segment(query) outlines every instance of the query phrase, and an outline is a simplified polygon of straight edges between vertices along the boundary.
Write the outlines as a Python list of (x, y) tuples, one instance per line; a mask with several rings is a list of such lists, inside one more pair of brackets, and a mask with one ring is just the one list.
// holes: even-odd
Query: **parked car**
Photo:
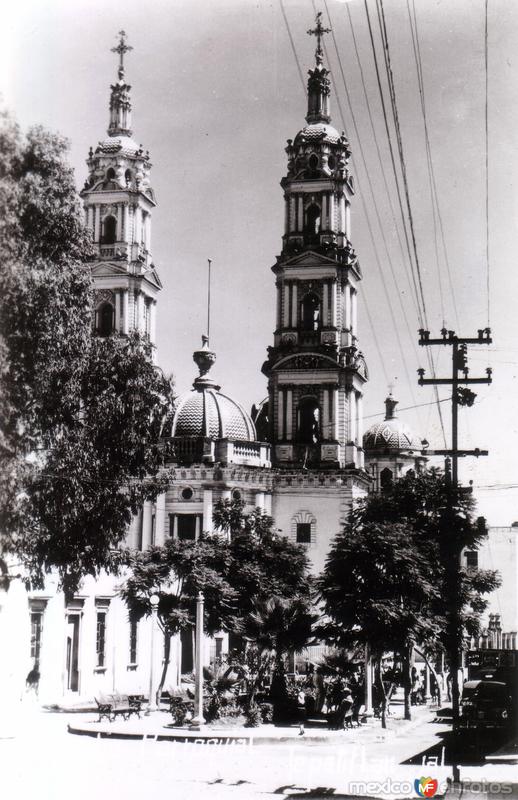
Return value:
[(503, 729), (513, 724), (513, 714), (512, 699), (507, 684), (499, 681), (485, 680), (471, 680), (464, 683), (460, 708), (460, 725), (465, 728), (482, 729)]

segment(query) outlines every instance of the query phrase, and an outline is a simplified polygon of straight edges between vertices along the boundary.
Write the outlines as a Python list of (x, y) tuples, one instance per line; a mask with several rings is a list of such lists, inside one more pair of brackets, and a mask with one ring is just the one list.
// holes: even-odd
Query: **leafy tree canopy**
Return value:
[(150, 342), (138, 336), (95, 338), (91, 329), (93, 295), (88, 261), (92, 256), (92, 247), (82, 221), (81, 205), (75, 190), (73, 171), (66, 162), (67, 141), (36, 126), (25, 137), (5, 112), (0, 117), (0, 379), (0, 518), (2, 551), (16, 553), (34, 585), (42, 586), (46, 572), (56, 567), (65, 591), (74, 592), (84, 574), (95, 574), (110, 563), (110, 551), (122, 541), (132, 516), (145, 499), (152, 499), (166, 483), (159, 444), (162, 427), (171, 410), (172, 383), (152, 365)]

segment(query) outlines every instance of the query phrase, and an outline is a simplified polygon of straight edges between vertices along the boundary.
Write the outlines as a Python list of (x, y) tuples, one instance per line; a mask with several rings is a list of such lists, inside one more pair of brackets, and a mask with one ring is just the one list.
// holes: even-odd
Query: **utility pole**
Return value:
[(457, 337), (454, 332), (442, 328), (440, 338), (430, 338), (430, 332), (423, 329), (419, 331), (419, 346), (448, 346), (452, 348), (452, 378), (424, 378), (425, 369), (418, 369), (419, 385), (452, 385), (452, 445), (450, 450), (426, 450), (427, 455), (446, 455), (445, 477), (448, 490), (448, 509), (447, 520), (451, 526), (451, 548), (447, 547), (448, 558), (445, 565), (450, 582), (450, 590), (452, 595), (450, 626), (452, 644), (450, 655), (450, 672), (452, 680), (452, 704), (453, 728), (457, 728), (459, 717), (459, 687), (458, 674), (461, 661), (461, 631), (459, 599), (460, 577), (462, 546), (456, 535), (455, 510), (460, 494), (470, 490), (459, 488), (458, 479), (458, 458), (466, 456), (487, 456), (489, 451), (477, 449), (471, 450), (458, 449), (458, 406), (472, 406), (477, 395), (465, 386), (471, 384), (490, 384), (492, 380), (492, 370), (488, 367), (486, 371), (486, 377), (470, 378), (467, 363), (467, 348), (469, 344), (490, 345), (492, 341), (490, 328), (478, 329), (478, 337)]

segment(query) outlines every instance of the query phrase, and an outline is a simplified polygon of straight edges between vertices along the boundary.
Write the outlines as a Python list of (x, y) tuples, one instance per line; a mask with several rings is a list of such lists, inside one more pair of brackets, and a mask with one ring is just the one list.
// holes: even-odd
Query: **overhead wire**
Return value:
[(305, 95), (307, 94), (305, 81), (300, 63), (291, 32), (283, 3), (283, 0), (279, 0), (281, 11), (283, 16), (289, 39), (292, 51), (295, 58), (296, 63), (300, 79), (302, 84), (303, 90)]
[[(411, 268), (411, 263), (409, 268), (407, 258), (410, 259), (410, 252), (405, 256), (399, 225), (396, 218), (396, 214), (392, 199), (392, 192), (390, 191), (384, 163), (373, 118), (371, 106), (366, 86), (362, 61), (360, 55), (349, 5), (345, 5), (348, 17), (356, 60), (359, 70), (365, 105), (368, 115), (384, 186), (390, 209), (396, 235), (401, 253), (402, 261), (410, 288), (410, 293), (418, 319), (419, 319), (419, 300), (415, 283), (412, 279)], [(331, 19), (328, 11), (328, 15), (331, 21)]]
[[(394, 78), (392, 70), (387, 30), (383, 4), (383, 0), (376, 0), (376, 6), (384, 59), (386, 76), (388, 84), (397, 145), (405, 198), (415, 264), (423, 314), (424, 327), (428, 328), (427, 312), (420, 263), (417, 249), (417, 245), (407, 174), (397, 103)], [(433, 385), (439, 419), (445, 445), (446, 447), (446, 435), (437, 385)], [(375, 61), (377, 61), (376, 52), (368, 8), (367, 0), (364, 0)], [(428, 361), (432, 375), (435, 379), (435, 367), (430, 349), (426, 348)], [(378, 81), (380, 92), (382, 94), (381, 82)]]
[[(331, 29), (331, 33), (338, 62), (350, 114), (357, 140), (361, 159), (371, 194), (374, 209), (384, 246), (389, 267), (395, 285), (397, 288), (398, 282), (385, 234), (385, 227), (382, 221), (376, 196), (368, 168), (363, 146), (356, 119), (335, 34), (332, 21), (326, 0), (323, 0)], [(413, 388), (413, 383), (408, 372), (408, 366), (401, 340), (388, 288), (375, 242), (375, 238), (366, 203), (363, 193), (360, 191), (360, 196), (380, 276), (396, 337), (413, 402), (416, 403)], [(339, 96), (337, 83), (334, 78), (329, 57), (324, 43), (324, 50), (335, 89), (338, 108), (344, 129), (346, 128), (345, 119)], [(417, 353), (414, 338), (409, 328), (408, 316), (402, 302), (401, 294), (397, 292), (402, 316), (406, 324), (410, 340), (414, 347), (415, 355), (417, 361)], [(351, 158), (356, 173), (358, 189), (360, 189), (360, 183), (354, 157)], [(312, 0), (313, 6), (316, 13), (316, 3)]]
[(424, 127), (429, 177), (432, 199), (432, 209), (434, 217), (434, 239), (441, 291), (442, 293), (442, 284), (439, 264), (436, 219), (441, 239), (444, 260), (448, 278), (453, 309), (457, 325), (460, 325), (450, 262), (447, 249), (439, 201), (435, 171), (431, 148), (426, 107), (425, 92), (420, 42), (415, 4), (415, 0), (412, 0), (412, 14), (410, 10), (409, 0), (407, 0), (407, 7), (412, 37), (412, 41), (418, 81)]
[(489, 117), (488, 113), (489, 109), (489, 95), (488, 91), (489, 83), (488, 54), (488, 0), (485, 0), (485, 19), (484, 42), (485, 83), (485, 184), (486, 196), (485, 200), (486, 234), (486, 278), (487, 300), (487, 326), (490, 327), (490, 259), (489, 216)]

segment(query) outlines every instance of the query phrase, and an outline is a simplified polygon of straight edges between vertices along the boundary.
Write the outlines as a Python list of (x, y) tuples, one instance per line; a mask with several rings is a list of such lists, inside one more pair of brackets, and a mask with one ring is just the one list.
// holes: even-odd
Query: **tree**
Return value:
[(110, 553), (123, 539), (132, 516), (146, 499), (153, 499), (166, 484), (160, 440), (164, 422), (171, 413), (172, 383), (152, 364), (150, 343), (141, 336), (95, 338), (91, 326), (93, 294), (88, 260), (93, 253), (74, 185), (73, 173), (66, 161), (67, 145), (64, 139), (33, 127), (24, 139), (7, 114), (0, 116), (0, 252), (2, 263), (0, 274), (0, 510), (1, 551), (18, 555), (32, 585), (42, 587), (46, 573), (55, 568), (67, 594), (75, 592), (83, 575), (94, 575), (110, 564)]
[(255, 610), (258, 601), (274, 597), (285, 599), (310, 599), (313, 591), (312, 581), (309, 572), (309, 563), (305, 549), (274, 530), (274, 519), (257, 508), (246, 514), (242, 501), (235, 500), (216, 503), (213, 513), (213, 521), (216, 528), (226, 534), (229, 538), (232, 556), (232, 580), (238, 594), (238, 603), (241, 625), (248, 614)]
[(318, 584), (331, 622), (328, 638), (346, 646), (356, 641), (368, 643), (374, 655), (379, 689), (383, 693), (379, 663), (384, 650), (396, 649), (402, 658), (405, 687), (405, 716), (409, 719), (410, 670), (413, 648), (419, 644), (427, 653), (450, 645), (452, 603), (458, 603), (460, 623), (468, 636), (476, 634), (479, 617), (486, 605), (483, 595), (497, 587), (498, 579), (494, 572), (461, 570), (457, 597), (452, 597), (451, 572), (452, 567), (451, 542), (455, 538), (456, 547), (477, 547), (484, 536), (473, 517), (473, 501), (469, 495), (462, 495), (455, 521), (445, 514), (448, 508), (448, 486), (442, 474), (434, 469), (418, 475), (409, 474), (380, 494), (372, 494), (352, 510), (343, 532), (336, 538)]
[(196, 598), (201, 590), (204, 595), (204, 630), (209, 635), (214, 635), (218, 630), (231, 628), (236, 617), (238, 594), (228, 579), (232, 566), (232, 558), (228, 541), (225, 537), (213, 534), (202, 534), (195, 542), (168, 538), (163, 546), (152, 547), (145, 551), (125, 550), (121, 555), (121, 562), (131, 571), (119, 592), (136, 618), (151, 615), (150, 597), (155, 594), (159, 597), (157, 613), (159, 626), (164, 637), (164, 651), (163, 668), (156, 698), (160, 698), (170, 661), (171, 641), (173, 636), (183, 630), (193, 630), (196, 618)]

